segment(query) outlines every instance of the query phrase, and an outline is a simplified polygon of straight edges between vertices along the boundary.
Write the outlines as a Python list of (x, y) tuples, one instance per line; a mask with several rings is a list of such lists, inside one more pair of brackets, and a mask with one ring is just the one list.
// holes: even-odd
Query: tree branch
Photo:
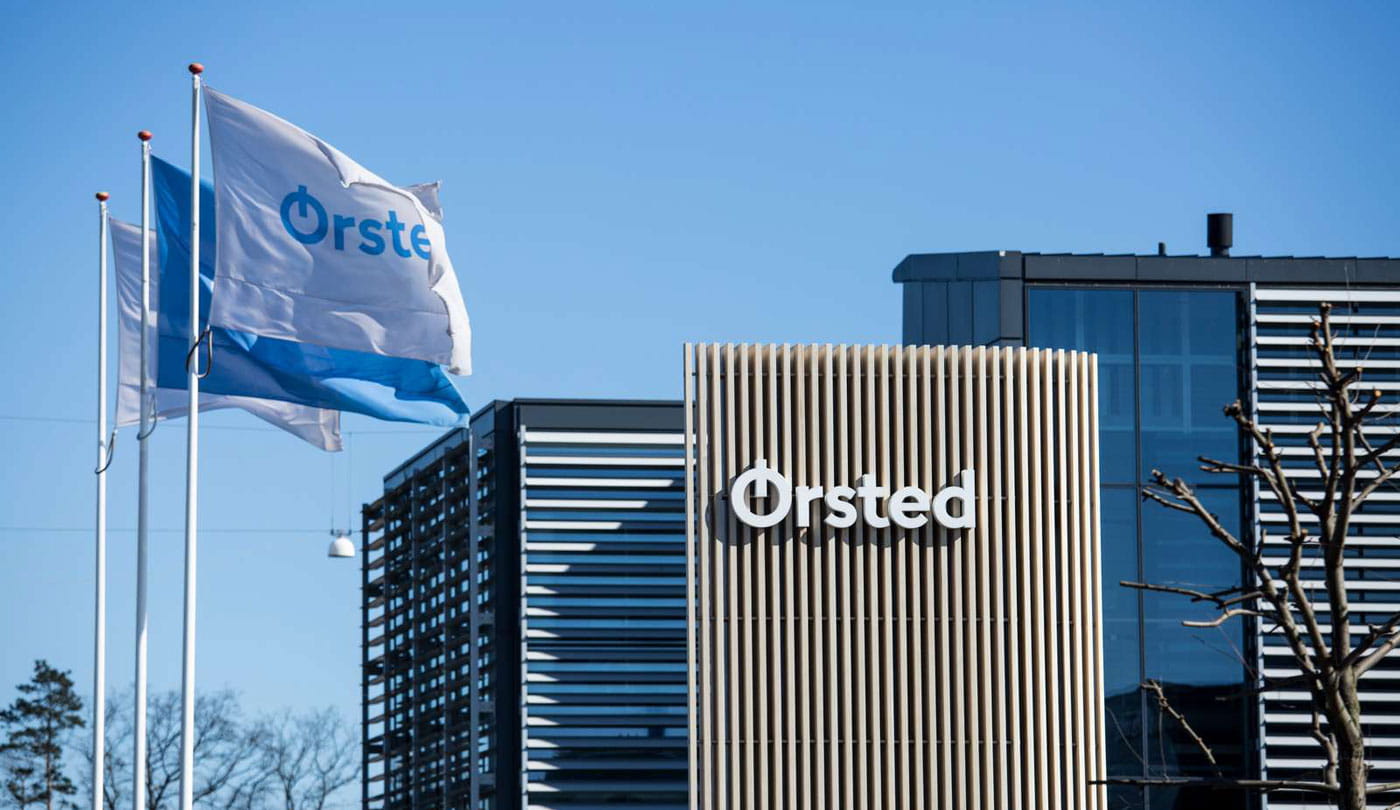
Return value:
[[(1356, 643), (1344, 661), (1345, 664), (1357, 664), (1365, 658), (1368, 651), (1376, 644), (1392, 637), (1400, 637), (1400, 611), (1391, 615), (1384, 623), (1368, 625), (1368, 632), (1360, 641)], [(1390, 648), (1382, 651), (1382, 656), (1396, 645), (1392, 644)]]
[[(1273, 618), (1283, 632), (1300, 670), (1311, 676), (1319, 675), (1312, 656), (1293, 617), (1290, 600), (1297, 602), (1315, 651), (1325, 661), (1326, 645), (1307, 595), (1296, 578), (1283, 577), (1289, 588), (1281, 593), (1275, 585), (1275, 575), (1245, 545), (1222, 525), (1219, 520), (1199, 499), (1189, 485), (1179, 478), (1169, 480), (1162, 472), (1153, 470), (1153, 485), (1170, 493), (1177, 503), (1183, 505), (1202, 522), (1214, 537), (1236, 553), (1239, 558), (1251, 567), (1261, 593), (1274, 609)], [(1279, 489), (1275, 484), (1275, 490), (1291, 510), (1293, 525), (1299, 525), (1287, 488)], [(1296, 530), (1292, 538), (1296, 547), (1300, 542)], [(1226, 410), (1238, 412), (1238, 402)], [(1157, 492), (1152, 492), (1148, 497), (1156, 499)]]
[(1153, 680), (1148, 680), (1141, 685), (1155, 695), (1159, 710), (1167, 714), (1175, 720), (1203, 753), (1218, 776), (1223, 776), (1213, 752), (1203, 739), (1180, 713), (1171, 705), (1159, 681)]
[(1208, 620), (1184, 620), (1180, 623), (1185, 627), (1201, 629), (1206, 628), (1219, 627), (1231, 618), (1242, 617), (1264, 617), (1268, 615), (1255, 610), (1243, 608), (1227, 609), (1214, 619)]

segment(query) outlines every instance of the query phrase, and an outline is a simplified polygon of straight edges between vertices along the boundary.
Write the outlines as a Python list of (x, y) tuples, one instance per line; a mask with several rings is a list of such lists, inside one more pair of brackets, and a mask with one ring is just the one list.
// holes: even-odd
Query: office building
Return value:
[[(944, 806), (1040, 806), (1080, 777), (1062, 770), (1068, 763), (1091, 772), (1096, 743), (1109, 776), (1314, 776), (1319, 765), (1305, 692), (1287, 688), (1256, 696), (1257, 679), (1289, 675), (1292, 662), (1274, 629), (1236, 620), (1211, 629), (1184, 629), (1181, 620), (1213, 618), (1214, 612), (1176, 597), (1124, 589), (1122, 579), (1224, 589), (1243, 581), (1239, 560), (1201, 533), (1193, 519), (1141, 501), (1138, 492), (1154, 468), (1189, 479), (1230, 528), (1257, 540), (1283, 519), (1276, 504), (1250, 482), (1200, 473), (1195, 457), (1248, 458), (1221, 405), (1237, 399), (1289, 444), (1288, 464), (1306, 475), (1305, 433), (1317, 419), (1307, 335), (1320, 301), (1333, 303), (1342, 363), (1366, 365), (1366, 378), (1388, 394), (1400, 390), (1400, 260), (1230, 256), (1227, 221), (1216, 218), (1208, 256), (1059, 254), (1000, 251), (910, 255), (893, 272), (903, 294), (904, 345), (997, 347), (1002, 362), (1023, 346), (1096, 355), (1101, 701), (1092, 707), (1045, 678), (1045, 715), (1085, 722), (1084, 737), (1030, 730), (1003, 738), (1034, 698), (984, 691), (982, 677), (1014, 691), (1022, 681), (1009, 659), (984, 659), (1013, 639), (1072, 667), (1067, 681), (1092, 694), (1089, 659), (1040, 630), (994, 635), (1000, 618), (968, 606), (977, 633), (941, 636), (942, 604), (919, 614), (911, 589), (982, 587), (934, 564), (934, 579), (912, 577), (917, 546), (904, 546), (904, 572), (857, 556), (834, 568), (839, 545), (698, 545), (737, 565), (750, 552), (768, 566), (714, 600), (717, 570), (690, 569), (696, 599), (686, 599), (685, 529), (731, 508), (725, 486), (761, 458), (773, 469), (829, 457), (853, 477), (873, 470), (887, 487), (898, 476), (900, 452), (868, 460), (870, 434), (888, 451), (933, 453), (946, 430), (910, 425), (909, 376), (893, 373), (858, 377), (877, 386), (835, 397), (858, 378), (826, 370), (818, 348), (789, 350), (822, 362), (804, 373), (743, 371), (708, 357), (703, 388), (695, 353), (685, 374), (687, 403), (497, 402), (386, 477), (384, 498), (365, 510), (365, 808), (684, 806), (741, 808), (765, 800), (826, 808), (946, 800)], [(1382, 490), (1353, 527), (1349, 570), (1355, 629), (1400, 611), (1400, 494)], [(1400, 658), (1391, 658), (1362, 680), (1373, 781), (1400, 781)], [(1280, 792), (1264, 798), (1178, 787), (1111, 787), (1103, 797), (1110, 808), (1317, 807), (1305, 796)], [(753, 405), (733, 422), (693, 421), (693, 435), (724, 436), (722, 469), (699, 465), (686, 518), (684, 415), (717, 391)], [(1213, 750), (1216, 766), (1139, 685), (1152, 678)], [(887, 593), (934, 637), (899, 632), (885, 645)], [(889, 403), (888, 423), (857, 424), (831, 408)], [(807, 398), (805, 410), (790, 407), (755, 396), (775, 378)], [(803, 605), (836, 621), (836, 647), (822, 633), (801, 633)], [(834, 587), (799, 575), (822, 560), (842, 575)], [(833, 693), (830, 672), (864, 679), (852, 693)], [(773, 411), (784, 419), (776, 431), (742, 422)], [(782, 353), (750, 347), (749, 362), (782, 363)], [(697, 644), (687, 684), (687, 611)], [(694, 740), (697, 775), (687, 786), (687, 744)], [(940, 468), (941, 479), (915, 482), (930, 492), (955, 482)], [(789, 547), (799, 569), (794, 592), (785, 576)], [(1044, 543), (1044, 526), (1016, 535), (1029, 544)], [(988, 458), (1013, 464), (1004, 438)], [(1089, 633), (1090, 612), (1065, 625)], [(692, 461), (717, 457), (697, 443)], [(686, 717), (687, 685), (699, 710)], [(818, 645), (828, 660), (801, 660)], [(994, 640), (980, 647), (983, 617)]]
[(1038, 810), (1098, 810), (1104, 807), (1104, 700), (1101, 677), (1097, 461), (1093, 357), (1084, 353), (995, 347), (699, 346), (688, 355), (688, 421), (694, 437), (689, 541), (694, 563), (693, 806), (707, 810), (920, 810), (938, 808), (1034, 808)]
[[(1320, 766), (1306, 694), (1300, 689), (1273, 691), (1260, 700), (1248, 694), (1258, 675), (1287, 676), (1294, 665), (1276, 630), (1237, 620), (1207, 631), (1182, 628), (1181, 619), (1213, 618), (1211, 610), (1168, 594), (1145, 594), (1118, 586), (1121, 580), (1190, 584), (1207, 590), (1235, 586), (1243, 576), (1237, 557), (1203, 534), (1193, 519), (1141, 501), (1138, 492), (1154, 468), (1189, 479), (1232, 529), (1257, 538), (1284, 519), (1275, 503), (1249, 483), (1197, 470), (1197, 455), (1234, 460), (1249, 454), (1221, 407), (1238, 398), (1294, 449), (1288, 463), (1299, 470), (1309, 463), (1303, 436), (1318, 420), (1308, 333), (1322, 300), (1333, 303), (1343, 364), (1365, 364), (1366, 379), (1388, 393), (1400, 386), (1400, 259), (1229, 256), (1231, 222), (1213, 215), (1208, 256), (1043, 254), (1005, 251), (910, 255), (893, 271), (904, 299), (904, 343), (1060, 347), (1098, 353), (1099, 370), (1105, 663), (1109, 774), (1213, 776), (1215, 770), (1185, 734), (1138, 685), (1148, 678), (1161, 681), (1171, 702), (1210, 744), (1225, 775), (1313, 776)], [(1397, 494), (1384, 492), (1352, 529), (1350, 579), (1354, 626), (1383, 621), (1399, 608), (1393, 574), (1400, 565), (1400, 515), (1393, 509)], [(1400, 780), (1400, 657), (1394, 657), (1362, 680), (1374, 782)], [(1113, 788), (1112, 807), (1197, 808), (1242, 806), (1240, 794), (1174, 788)], [(1263, 801), (1270, 808), (1314, 807), (1305, 796), (1276, 793)]]
[(574, 810), (612, 806), (683, 808), (686, 804), (684, 478), (681, 406), (674, 402), (518, 400), (494, 402), (474, 415), (468, 428), (451, 431), (385, 477), (383, 498), (364, 507), (363, 678), (364, 807), (373, 810), (548, 808)]

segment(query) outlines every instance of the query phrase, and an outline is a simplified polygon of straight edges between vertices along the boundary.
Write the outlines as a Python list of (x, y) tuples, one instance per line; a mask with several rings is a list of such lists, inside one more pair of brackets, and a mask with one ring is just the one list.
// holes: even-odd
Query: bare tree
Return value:
[[(195, 803), (230, 810), (243, 806), (239, 802), (259, 776), (255, 758), (258, 744), (242, 723), (242, 710), (238, 704), (238, 696), (228, 689), (195, 696)], [(147, 706), (147, 810), (165, 810), (179, 798), (179, 737), (181, 733), (181, 699), (178, 692), (168, 691), (153, 696)]]
[[(1261, 428), (1237, 400), (1224, 410), (1253, 445), (1254, 457), (1242, 463), (1200, 457), (1203, 472), (1251, 478), (1274, 497), (1285, 515), (1285, 537), (1274, 538), (1285, 553), (1280, 564), (1265, 557), (1265, 539), (1236, 536), (1203, 503), (1189, 483), (1155, 470), (1143, 496), (1168, 508), (1196, 516), (1212, 538), (1236, 554), (1250, 573), (1243, 585), (1216, 593), (1153, 583), (1123, 582), (1126, 587), (1178, 595), (1219, 611), (1212, 620), (1182, 622), (1189, 627), (1212, 627), (1237, 618), (1249, 618), (1282, 635), (1297, 672), (1286, 678), (1264, 679), (1259, 689), (1302, 688), (1311, 704), (1311, 733), (1324, 763), (1315, 779), (1248, 779), (1173, 777), (1113, 777), (1108, 783), (1143, 785), (1195, 785), (1263, 791), (1299, 791), (1323, 796), (1344, 810), (1363, 810), (1369, 798), (1400, 792), (1400, 783), (1369, 784), (1363, 711), (1358, 695), (1358, 680), (1400, 644), (1400, 612), (1353, 634), (1347, 579), (1347, 541), (1354, 517), (1370, 497), (1400, 473), (1400, 463), (1387, 463), (1387, 455), (1400, 445), (1400, 431), (1374, 444), (1365, 427), (1378, 417), (1382, 395), (1379, 389), (1364, 390), (1361, 365), (1344, 370), (1338, 363), (1329, 305), (1323, 304), (1309, 343), (1320, 373), (1314, 386), (1322, 419), (1305, 438), (1316, 483), (1305, 490), (1299, 486), (1300, 471), (1286, 464), (1284, 449), (1269, 429)], [(1209, 747), (1179, 713), (1164, 706), (1213, 763)], [(1319, 620), (1320, 599), (1330, 619)], [(1305, 572), (1321, 572), (1321, 578), (1305, 577)]]
[[(131, 738), (130, 714), (122, 709), (130, 702), (130, 694), (110, 694), (105, 703), (105, 727), (103, 802), (105, 810), (129, 810), (130, 762), (128, 744)], [(82, 766), (79, 770), (79, 784), (83, 795), (91, 796), (92, 790), (92, 739), (90, 734), (76, 733), (65, 743), (69, 750), (78, 752)]]
[[(332, 805), (338, 791), (355, 781), (359, 773), (358, 737), (332, 708), (298, 714), (284, 713), (255, 720), (245, 720), (235, 693), (226, 690), (199, 696), (196, 705), (196, 776), (195, 801), (202, 807), (217, 810), (324, 810)], [(148, 787), (146, 810), (169, 810), (177, 803), (179, 782), (180, 693), (173, 691), (153, 695), (148, 704)], [(105, 810), (128, 810), (130, 804), (132, 723), (132, 692), (128, 690), (107, 700), (107, 735), (104, 800)], [(88, 739), (74, 736), (68, 744), (82, 755), (84, 787), (91, 791), (91, 753)]]
[(267, 776), (267, 805), (286, 810), (324, 810), (337, 791), (356, 780), (359, 774), (359, 751), (357, 738), (333, 709), (327, 709), (296, 716), (286, 715), (263, 723), (257, 736), (260, 753), (259, 766)]
[[(245, 729), (237, 696), (232, 691), (224, 690), (196, 696), (194, 757), (196, 765), (193, 800), (202, 806), (232, 810), (245, 809), (247, 796), (255, 791), (261, 775), (258, 769), (258, 746), (256, 735)], [(148, 704), (148, 810), (166, 810), (178, 799), (181, 712), (179, 692), (171, 691), (153, 695)]]
[[(243, 721), (236, 693), (226, 690), (197, 696), (195, 753), (196, 771), (195, 799), (201, 806), (226, 810), (251, 810), (250, 798), (260, 792), (263, 775), (258, 766), (259, 752), (256, 727)], [(152, 695), (148, 702), (146, 810), (170, 810), (178, 801), (180, 730), (180, 693), (172, 691)], [(133, 691), (129, 690), (108, 696), (106, 715), (107, 743), (105, 747), (104, 806), (107, 810), (128, 810), (131, 797), (133, 725), (132, 721)], [(83, 765), (80, 781), (87, 792), (91, 792), (91, 750), (88, 738), (73, 737), (69, 747), (79, 753)]]

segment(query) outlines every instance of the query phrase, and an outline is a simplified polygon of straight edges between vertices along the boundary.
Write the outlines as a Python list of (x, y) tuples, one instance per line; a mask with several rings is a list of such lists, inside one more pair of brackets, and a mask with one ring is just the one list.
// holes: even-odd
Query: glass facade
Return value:
[[(1148, 680), (1159, 681), (1172, 707), (1183, 713), (1212, 748), (1224, 772), (1244, 775), (1250, 713), (1241, 688), (1247, 685), (1246, 628), (1238, 621), (1207, 630), (1181, 627), (1181, 620), (1213, 618), (1212, 610), (1171, 594), (1147, 593), (1120, 586), (1121, 581), (1147, 582), (1210, 591), (1236, 586), (1243, 576), (1237, 557), (1206, 536), (1194, 518), (1142, 500), (1138, 494), (1155, 469), (1190, 480), (1227, 525), (1238, 530), (1243, 508), (1237, 480), (1200, 472), (1197, 455), (1236, 460), (1241, 452), (1233, 425), (1222, 413), (1222, 406), (1242, 396), (1240, 294), (1235, 290), (1034, 286), (1026, 292), (1026, 346), (1086, 350), (1099, 354), (1101, 446), (1104, 630), (1109, 772), (1113, 776), (1213, 776), (1213, 770), (1195, 745), (1141, 685)], [(1111, 808), (1208, 808), (1239, 807), (1240, 795), (1165, 788), (1114, 787), (1110, 792)]]

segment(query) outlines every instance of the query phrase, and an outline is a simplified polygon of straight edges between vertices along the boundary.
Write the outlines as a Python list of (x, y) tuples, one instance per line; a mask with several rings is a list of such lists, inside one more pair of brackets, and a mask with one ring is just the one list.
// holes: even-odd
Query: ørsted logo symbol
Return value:
[[(805, 528), (810, 525), (813, 503), (822, 503), (828, 511), (822, 522), (834, 528), (847, 528), (855, 524), (858, 511), (852, 499), (860, 500), (860, 513), (867, 525), (876, 528), (886, 528), (892, 524), (904, 529), (917, 529), (927, 525), (930, 511), (939, 524), (950, 529), (974, 528), (975, 524), (975, 472), (969, 468), (961, 471), (958, 484), (948, 486), (933, 496), (918, 487), (903, 487), (890, 494), (890, 488), (873, 483), (873, 474), (859, 475), (857, 487), (835, 486), (828, 490), (823, 487), (793, 486), (787, 477), (767, 466), (766, 459), (758, 459), (754, 466), (734, 478), (729, 495), (731, 509), (742, 523), (755, 528), (771, 528), (787, 519), (795, 504), (797, 528)], [(769, 498), (769, 511), (761, 515), (752, 510), (749, 498)], [(957, 515), (951, 514), (949, 506), (956, 499), (961, 507)], [(881, 500), (887, 501), (881, 514)]]
[(410, 258), (415, 255), (427, 261), (431, 255), (431, 245), (423, 225), (415, 224), (407, 234), (408, 245), (404, 245), (404, 231), (407, 224), (399, 219), (397, 211), (389, 210), (385, 221), (369, 218), (357, 220), (354, 216), (329, 215), (322, 203), (303, 185), (299, 185), (297, 190), (285, 195), (280, 208), (281, 221), (288, 234), (303, 244), (318, 244), (331, 235), (334, 250), (346, 250), (346, 231), (358, 233), (360, 241), (357, 247), (362, 252), (371, 256), (384, 254), (386, 247), (386, 230), (394, 253), (403, 258)]

